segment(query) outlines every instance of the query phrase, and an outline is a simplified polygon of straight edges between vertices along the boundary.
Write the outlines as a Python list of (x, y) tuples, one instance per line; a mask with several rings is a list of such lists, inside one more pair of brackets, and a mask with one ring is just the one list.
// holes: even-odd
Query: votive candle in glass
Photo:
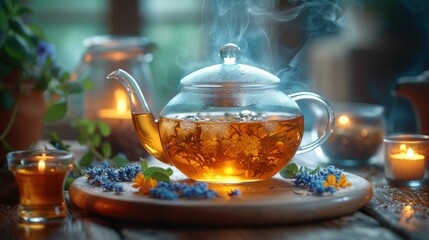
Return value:
[(391, 135), (384, 138), (385, 164), (385, 176), (388, 181), (397, 185), (414, 186), (420, 186), (426, 181), (427, 173), (427, 167), (429, 155), (429, 136), (425, 135), (411, 134), (398, 134), (394, 135)]
[(384, 107), (380, 105), (359, 103), (334, 103), (332, 104), (336, 117), (336, 121), (335, 126), (331, 135), (325, 143), (321, 147), (322, 152), (333, 164), (341, 166), (354, 166), (367, 164), (371, 157), (375, 155), (382, 145), (385, 130)]
[(20, 220), (27, 222), (44, 222), (65, 217), (67, 213), (65, 204), (63, 191), (65, 179), (68, 172), (72, 170), (73, 164), (73, 153), (59, 150), (23, 150), (8, 153), (7, 158), (9, 170), (12, 171), (16, 179), (19, 191), (19, 200), (18, 213)]

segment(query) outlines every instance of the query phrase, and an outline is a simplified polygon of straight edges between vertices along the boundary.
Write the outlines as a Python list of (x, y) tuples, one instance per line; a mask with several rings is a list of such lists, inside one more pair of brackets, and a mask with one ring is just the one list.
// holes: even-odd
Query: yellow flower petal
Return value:
[(347, 181), (346, 176), (345, 174), (342, 174), (339, 181), (339, 186), (342, 187), (347, 187), (351, 186), (351, 183)]
[(335, 175), (331, 174), (326, 178), (328, 179), (324, 182), (327, 182), (327, 184), (324, 183), (325, 188), (326, 187), (333, 186), (334, 188), (338, 188), (338, 183), (337, 183)]
[(324, 181), (323, 184), (324, 187), (327, 188), (331, 185), (326, 181)]
[(330, 174), (327, 179), (327, 182), (331, 185), (337, 184), (336, 183), (336, 177), (332, 174)]
[(157, 186), (157, 180), (156, 179), (152, 179), (151, 176), (148, 181), (149, 181), (149, 186), (150, 184), (151, 188), (153, 188)]
[(150, 188), (153, 188), (157, 186), (157, 182), (156, 180), (151, 178), (150, 176), (148, 180), (147, 181), (142, 173), (138, 173), (136, 177), (131, 181), (135, 183), (131, 186), (134, 188), (137, 188), (139, 192), (139, 193), (146, 194), (148, 193)]

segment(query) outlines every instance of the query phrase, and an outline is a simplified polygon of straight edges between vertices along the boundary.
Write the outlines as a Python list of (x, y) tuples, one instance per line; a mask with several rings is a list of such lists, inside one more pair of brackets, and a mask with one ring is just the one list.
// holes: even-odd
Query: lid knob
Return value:
[(221, 48), (219, 53), (219, 57), (223, 60), (224, 64), (235, 64), (237, 59), (239, 59), (241, 55), (240, 48), (235, 44), (231, 43), (227, 43)]

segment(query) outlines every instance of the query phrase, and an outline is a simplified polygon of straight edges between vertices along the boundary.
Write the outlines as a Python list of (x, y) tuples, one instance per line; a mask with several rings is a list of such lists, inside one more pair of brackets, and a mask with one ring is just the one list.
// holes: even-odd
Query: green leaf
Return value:
[(91, 145), (96, 148), (98, 148), (100, 146), (101, 142), (101, 136), (98, 134), (94, 134), (90, 136)]
[(109, 136), (111, 132), (111, 129), (109, 125), (103, 121), (99, 120), (98, 119), (97, 124), (98, 128), (102, 136), (105, 137)]
[(313, 175), (319, 172), (320, 170), (320, 166), (318, 165), (314, 170), (309, 173), (312, 174), (313, 174)]
[(79, 163), (80, 166), (84, 167), (88, 167), (90, 165), (94, 158), (94, 154), (91, 152), (87, 152), (87, 153), (83, 155)]
[(16, 0), (3, 0), (5, 1), (0, 1), (0, 6), (1, 6), (8, 12), (12, 13), (13, 11), (13, 10), (18, 3), (18, 1)]
[(154, 173), (162, 173), (168, 176), (170, 176), (172, 175), (172, 171), (169, 167), (170, 170), (161, 168), (162, 167), (150, 167), (146, 169), (145, 168), (144, 172), (145, 178), (151, 177)]
[(0, 10), (0, 48), (2, 48), (2, 46), (6, 38), (6, 34), (8, 27), (8, 19), (5, 12)]
[(21, 19), (17, 18), (18, 19), (13, 19), (9, 21), (10, 26), (11, 30), (15, 32), (16, 34), (21, 36), (22, 37), (28, 42), (30, 40), (30, 36), (34, 35), (33, 34), (31, 30), (27, 26)]
[(91, 79), (83, 79), (82, 82), (82, 84), (85, 90), (91, 90), (93, 87), (93, 83), (89, 80)]
[[(160, 172), (154, 172), (150, 177), (158, 181), (170, 182), (170, 177), (164, 173)], [(145, 177), (146, 179), (146, 174)]]
[(71, 82), (69, 81), (65, 83), (65, 91), (69, 94), (74, 94), (81, 93), (83, 92), (83, 88), (81, 84), (77, 82)]
[(4, 48), (6, 53), (13, 59), (17, 62), (21, 63), (27, 61), (27, 59), (31, 59), (32, 58), (28, 57), (32, 55), (32, 51), (25, 40), (20, 36), (18, 35), (13, 35), (15, 36), (11, 36), (7, 37), (4, 43)]
[(47, 40), (47, 38), (41, 26), (38, 25), (34, 23), (28, 23), (27, 26), (32, 31), (34, 35), (32, 37), (32, 41), (34, 45), (36, 43), (34, 42), (39, 42), (41, 40)]
[(296, 175), (299, 171), (298, 165), (294, 163), (290, 163), (292, 164), (288, 164), (284, 169), (280, 171), (280, 175), (285, 178), (292, 178), (296, 176)]
[(75, 121), (74, 124), (79, 128), (84, 128), (89, 135), (93, 134), (95, 131), (96, 130), (94, 121), (93, 121), (89, 119), (82, 118)]
[(104, 157), (108, 159), (109, 158), (111, 157), (112, 151), (111, 146), (109, 142), (103, 142), (102, 147), (102, 153)]
[(146, 160), (142, 158), (140, 158), (141, 162), (141, 168), (143, 171), (147, 169), (148, 168), (148, 164)]
[(86, 144), (88, 139), (88, 135), (86, 129), (81, 127), (78, 127), (79, 134), (78, 139), (79, 144), (84, 145)]
[(119, 168), (120, 167), (125, 167), (129, 162), (126, 158), (118, 155), (118, 156), (113, 157), (111, 160), (115, 166), (115, 167)]
[(48, 135), (50, 139), (49, 142), (51, 145), (60, 150), (69, 150), (69, 145), (64, 143), (60, 138), (56, 132), (48, 132)]
[(67, 177), (64, 185), (64, 190), (68, 190), (71, 184), (73, 183), (74, 179), (71, 177)]
[(56, 72), (55, 76), (56, 74), (56, 76), (60, 76), (59, 79), (60, 77), (59, 81), (62, 83), (63, 83), (67, 82), (70, 78), (70, 73), (66, 72), (62, 72), (64, 73), (60, 74), (60, 69), (57, 69)]
[(34, 13), (34, 9), (31, 7), (27, 5), (23, 5), (19, 6), (15, 13), (15, 14), (20, 15), (24, 15)]
[(54, 104), (50, 106), (49, 107), (45, 113), (45, 121), (48, 122), (52, 122), (60, 120), (66, 115), (67, 111), (67, 104), (65, 102)]

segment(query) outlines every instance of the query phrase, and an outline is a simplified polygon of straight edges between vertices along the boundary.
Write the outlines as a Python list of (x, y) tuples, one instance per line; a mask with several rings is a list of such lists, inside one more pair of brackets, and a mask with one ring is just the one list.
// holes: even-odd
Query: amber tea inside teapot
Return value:
[[(277, 77), (261, 69), (235, 62), (240, 58), (240, 49), (234, 44), (227, 44), (219, 51), (223, 63), (198, 70), (181, 79), (181, 91), (163, 108), (157, 121), (147, 105), (135, 80), (123, 70), (112, 72), (107, 78), (119, 80), (127, 89), (130, 99), (133, 123), (140, 141), (147, 151), (163, 162), (173, 165), (186, 176), (195, 180), (220, 183), (234, 183), (258, 181), (271, 178), (288, 164), (295, 155), (312, 150), (325, 141), (332, 131), (334, 122), (334, 114), (330, 105), (318, 95), (308, 92), (301, 92), (287, 95), (278, 88), (280, 81)], [(304, 117), (295, 100), (308, 99), (320, 102), (327, 111), (328, 120), (324, 131), (318, 139), (304, 146), (300, 146), (304, 132)]]

